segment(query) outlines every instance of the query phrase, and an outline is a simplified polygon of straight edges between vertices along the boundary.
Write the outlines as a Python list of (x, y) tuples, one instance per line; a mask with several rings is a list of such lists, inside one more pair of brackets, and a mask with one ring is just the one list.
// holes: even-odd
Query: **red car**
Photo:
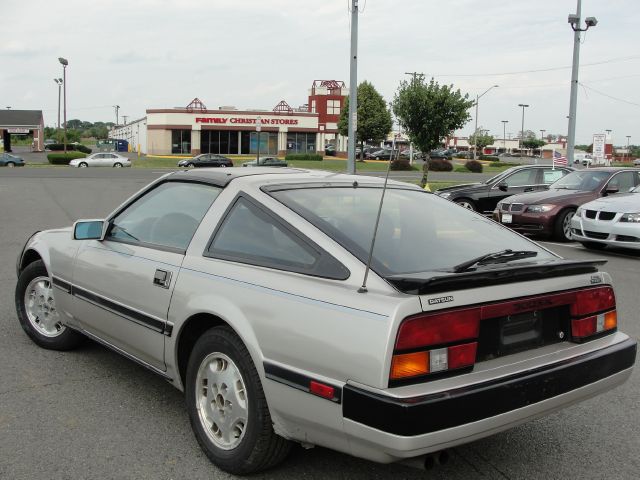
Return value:
[(495, 220), (521, 233), (551, 236), (561, 241), (571, 241), (571, 219), (579, 206), (595, 199), (620, 192), (625, 193), (640, 184), (640, 168), (608, 168), (585, 169), (572, 172), (549, 186), (548, 190), (511, 196), (498, 203), (492, 215)]

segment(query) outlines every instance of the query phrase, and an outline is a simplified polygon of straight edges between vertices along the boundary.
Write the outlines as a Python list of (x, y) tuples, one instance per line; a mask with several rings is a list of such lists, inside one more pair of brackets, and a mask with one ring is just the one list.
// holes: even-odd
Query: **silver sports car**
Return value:
[(322, 446), (378, 462), (424, 459), (426, 455), (500, 431), (611, 389), (630, 376), (636, 355), (636, 341), (618, 330), (616, 299), (609, 275), (599, 270), (602, 260), (567, 261), (492, 221), (412, 185), (372, 178), (284, 168), (262, 169), (196, 169), (167, 174), (135, 194), (105, 219), (77, 221), (73, 227), (37, 232), (28, 239), (17, 261), (16, 307), (20, 323), (31, 340), (45, 348), (67, 351), (88, 337), (141, 364), (183, 390), (194, 434), (207, 456), (222, 469), (237, 475), (269, 469), (285, 458), (292, 442)]

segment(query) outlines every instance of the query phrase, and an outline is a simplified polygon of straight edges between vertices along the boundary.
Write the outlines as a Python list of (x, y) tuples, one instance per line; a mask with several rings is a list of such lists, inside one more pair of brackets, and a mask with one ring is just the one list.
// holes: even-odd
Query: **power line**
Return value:
[(596, 93), (604, 96), (608, 98), (628, 104), (640, 107), (640, 103), (637, 103), (616, 97), (610, 95), (595, 89), (586, 85), (582, 83), (579, 83), (581, 86)]
[[(538, 73), (562, 70), (573, 68), (570, 66), (563, 66), (561, 67), (554, 67), (539, 69), (527, 70), (510, 72), (492, 73), (479, 74), (475, 73), (471, 74), (444, 74), (434, 75), (434, 77), (477, 77), (498, 76), (517, 75), (529, 73)], [(639, 59), (640, 55), (635, 55), (637, 56), (622, 57), (615, 58), (592, 63), (582, 64), (581, 67), (593, 66), (611, 63), (620, 62), (637, 59)]]

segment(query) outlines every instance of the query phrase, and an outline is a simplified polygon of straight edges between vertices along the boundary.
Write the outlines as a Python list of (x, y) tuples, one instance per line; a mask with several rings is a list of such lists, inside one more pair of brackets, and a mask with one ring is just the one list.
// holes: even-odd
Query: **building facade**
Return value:
[(0, 132), (4, 150), (10, 152), (11, 150), (11, 135), (27, 135), (31, 133), (33, 137), (32, 151), (44, 151), (44, 123), (42, 111), (38, 110), (20, 110), (8, 109), (6, 110), (0, 110)]
[(285, 155), (291, 153), (324, 153), (325, 145), (333, 144), (339, 152), (346, 152), (346, 137), (339, 136), (337, 123), (348, 92), (343, 82), (331, 80), (319, 80), (314, 82), (309, 92), (309, 103), (302, 108), (293, 109), (284, 101), (279, 102), (272, 110), (238, 110), (233, 107), (221, 107), (216, 110), (208, 109), (197, 97), (186, 108), (148, 109), (145, 117), (125, 125), (115, 127), (110, 133), (110, 137), (128, 140), (133, 149), (149, 155), (196, 155), (202, 153), (213, 153), (227, 155), (253, 155), (257, 153), (276, 155)]

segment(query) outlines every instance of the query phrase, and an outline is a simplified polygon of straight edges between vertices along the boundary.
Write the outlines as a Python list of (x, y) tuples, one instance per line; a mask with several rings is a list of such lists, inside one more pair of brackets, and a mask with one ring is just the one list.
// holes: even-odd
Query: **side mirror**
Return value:
[(499, 190), (506, 192), (508, 190), (508, 186), (506, 182), (501, 182), (497, 184)]
[(103, 240), (105, 231), (106, 222), (102, 220), (79, 220), (74, 223), (73, 228), (73, 236), (74, 240), (88, 240), (90, 239)]
[(612, 186), (607, 186), (605, 190), (605, 195), (618, 193), (620, 188)]

